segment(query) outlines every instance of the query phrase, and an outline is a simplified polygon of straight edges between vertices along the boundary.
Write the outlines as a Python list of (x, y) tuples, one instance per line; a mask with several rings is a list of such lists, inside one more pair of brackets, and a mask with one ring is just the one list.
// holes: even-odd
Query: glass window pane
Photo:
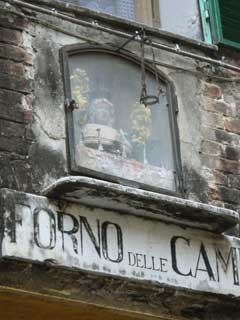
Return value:
[(160, 0), (160, 14), (161, 28), (164, 30), (185, 36), (191, 38), (199, 40), (203, 40), (201, 24), (200, 13), (198, 5), (198, 0), (186, 0), (182, 1), (170, 0)]
[[(78, 167), (82, 167), (109, 175), (138, 182), (156, 187), (175, 191), (175, 182), (174, 167), (168, 104), (165, 83), (161, 82), (162, 93), (160, 97), (160, 103), (149, 107), (140, 104), (139, 99), (141, 91), (141, 71), (138, 65), (121, 57), (101, 52), (88, 52), (72, 56), (69, 61), (72, 98), (78, 103), (79, 109), (73, 110), (73, 120), (75, 147), (75, 162)], [(150, 94), (156, 95), (159, 89), (159, 84), (152, 72), (147, 72), (147, 87)]]
[(81, 5), (90, 9), (118, 16), (126, 19), (135, 21), (164, 30), (185, 36), (191, 38), (199, 40), (203, 40), (200, 15), (198, 4), (198, 0), (186, 0), (182, 1), (170, 0), (61, 0), (63, 1)]
[(103, 12), (114, 15), (117, 15), (117, 7), (116, 2), (118, 1), (112, 0), (105, 0), (97, 1), (85, 0), (81, 0), (79, 1), (81, 6), (84, 6), (94, 10)]

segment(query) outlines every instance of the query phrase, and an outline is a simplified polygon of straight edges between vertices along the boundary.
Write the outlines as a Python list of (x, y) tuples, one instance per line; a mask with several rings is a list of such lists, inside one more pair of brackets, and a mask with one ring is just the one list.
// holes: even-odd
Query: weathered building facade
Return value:
[[(238, 319), (240, 290), (239, 278), (240, 268), (238, 213), (240, 206), (240, 117), (240, 104), (239, 49), (208, 44), (154, 28), (157, 16), (150, 26), (90, 10), (66, 1), (35, 0), (23, 1), (0, 1), (0, 172), (1, 254), (0, 297), (2, 314), (7, 319), (17, 319), (18, 311), (24, 319), (44, 317), (98, 319)], [(201, 31), (197, 23), (197, 38)], [(137, 104), (138, 94), (143, 104)], [(223, 235), (226, 231), (234, 237)], [(84, 238), (87, 250), (85, 255)]]

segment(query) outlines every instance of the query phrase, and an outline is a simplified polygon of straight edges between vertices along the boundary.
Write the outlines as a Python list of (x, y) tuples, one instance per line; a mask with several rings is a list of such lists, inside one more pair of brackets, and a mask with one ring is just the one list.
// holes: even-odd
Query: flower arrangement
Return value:
[(87, 113), (86, 113), (88, 105), (89, 99), (89, 90), (90, 92), (89, 85), (89, 79), (85, 70), (78, 68), (76, 68), (70, 78), (71, 82), (72, 93), (72, 97), (76, 102), (78, 107), (77, 108), (79, 113), (79, 119), (80, 125), (84, 125), (87, 121)]
[(141, 104), (138, 102), (136, 102), (133, 107), (133, 109), (131, 115), (132, 130), (132, 134), (131, 138), (132, 142), (140, 145), (144, 145), (146, 141), (149, 137), (151, 133), (152, 120), (151, 116), (151, 112), (150, 108), (146, 108), (143, 104)]

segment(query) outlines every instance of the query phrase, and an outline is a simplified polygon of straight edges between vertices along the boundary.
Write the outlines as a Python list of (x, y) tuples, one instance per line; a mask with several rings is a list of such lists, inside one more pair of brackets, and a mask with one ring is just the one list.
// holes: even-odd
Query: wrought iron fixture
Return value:
[[(140, 98), (140, 103), (144, 105), (145, 105), (145, 107), (152, 105), (158, 104), (159, 103), (160, 95), (162, 92), (161, 85), (158, 73), (156, 62), (155, 55), (152, 43), (152, 41), (146, 37), (144, 30), (143, 30), (141, 34), (141, 40), (140, 44), (141, 50), (141, 78), (142, 86)], [(151, 47), (152, 55), (152, 62), (155, 73), (156, 81), (158, 84), (158, 91), (155, 95), (151, 95), (148, 93), (146, 79), (145, 55), (145, 48), (144, 46), (146, 42)]]

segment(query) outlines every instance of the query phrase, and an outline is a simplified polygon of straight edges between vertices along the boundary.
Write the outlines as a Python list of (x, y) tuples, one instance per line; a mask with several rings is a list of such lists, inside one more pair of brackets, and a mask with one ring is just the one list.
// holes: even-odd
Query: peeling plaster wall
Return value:
[[(121, 43), (122, 39), (97, 30), (85, 28), (51, 16), (28, 12), (21, 16), (9, 13), (14, 10), (22, 14), (20, 9), (14, 8), (0, 2), (2, 15), (1, 20), (1, 25), (4, 31), (8, 31), (1, 40), (1, 63), (5, 62), (5, 67), (1, 72), (1, 100), (2, 104), (1, 113), (1, 159), (2, 163), (1, 186), (21, 190), (26, 190), (38, 192), (56, 179), (68, 174), (65, 112), (64, 107), (63, 78), (59, 53), (62, 46), (87, 42), (82, 39), (92, 39), (98, 42), (117, 44)], [(239, 81), (225, 80), (223, 78), (232, 78), (238, 76), (227, 71), (211, 69), (208, 65), (183, 57), (162, 51), (156, 49), (156, 56), (158, 60), (169, 65), (169, 67), (159, 67), (164, 74), (170, 79), (175, 87), (179, 106), (178, 121), (182, 162), (184, 171), (185, 184), (187, 197), (195, 200), (238, 209), (239, 205), (240, 193), (238, 178), (240, 173), (239, 160), (239, 137), (240, 131), (238, 113), (240, 97), (238, 92), (239, 88)], [(139, 54), (139, 44), (132, 43), (127, 49)], [(231, 51), (227, 51), (228, 57), (236, 60)], [(9, 110), (9, 104), (14, 110), (15, 118), (12, 120), (13, 112)], [(196, 51), (190, 44), (185, 49)], [(147, 49), (147, 57), (151, 59), (151, 52)], [(23, 119), (16, 118), (20, 113)], [(166, 38), (161, 40), (167, 44)], [(14, 137), (14, 143), (9, 142)], [(19, 21), (13, 24), (10, 21)], [(177, 65), (177, 69), (172, 68)], [(7, 78), (8, 82), (3, 80)]]
[(33, 40), (33, 47), (35, 48), (34, 65), (35, 91), (35, 97), (33, 105), (34, 120), (32, 128), (37, 141), (31, 149), (31, 157), (34, 169), (33, 171), (33, 188), (38, 191), (42, 189), (43, 185), (48, 185), (60, 176), (67, 175), (67, 161), (66, 138), (66, 125), (64, 104), (63, 81), (60, 64), (59, 50), (65, 45), (76, 43), (77, 39), (70, 37), (60, 36), (60, 34), (52, 30), (48, 30), (40, 25), (35, 25), (35, 36)]
[[(1, 131), (0, 142), (0, 186), (14, 189), (39, 193), (45, 187), (57, 179), (69, 174), (67, 157), (66, 122), (64, 106), (63, 77), (59, 52), (63, 46), (87, 42), (85, 38), (106, 44), (120, 45), (123, 40), (107, 33), (73, 24), (55, 17), (20, 9), (0, 1), (0, 26), (2, 30), (0, 41), (0, 62), (2, 67), (0, 73), (0, 127)], [(173, 83), (177, 95), (179, 112), (177, 117), (179, 130), (181, 155), (187, 198), (220, 206), (225, 206), (237, 210), (240, 206), (240, 187), (239, 183), (240, 171), (239, 155), (240, 151), (239, 136), (240, 132), (239, 115), (240, 102), (239, 89), (239, 80), (233, 81), (238, 75), (222, 69), (214, 69), (207, 64), (156, 49), (156, 58), (170, 67), (158, 67)], [(184, 42), (181, 48), (201, 54), (206, 54), (206, 49), (196, 49), (196, 45)], [(227, 61), (238, 63), (237, 56), (232, 50), (218, 53), (225, 54)], [(130, 51), (139, 54), (139, 44), (132, 43), (127, 46)], [(158, 40), (171, 46), (171, 39), (162, 38)], [(151, 59), (151, 50), (146, 50), (146, 57)]]

